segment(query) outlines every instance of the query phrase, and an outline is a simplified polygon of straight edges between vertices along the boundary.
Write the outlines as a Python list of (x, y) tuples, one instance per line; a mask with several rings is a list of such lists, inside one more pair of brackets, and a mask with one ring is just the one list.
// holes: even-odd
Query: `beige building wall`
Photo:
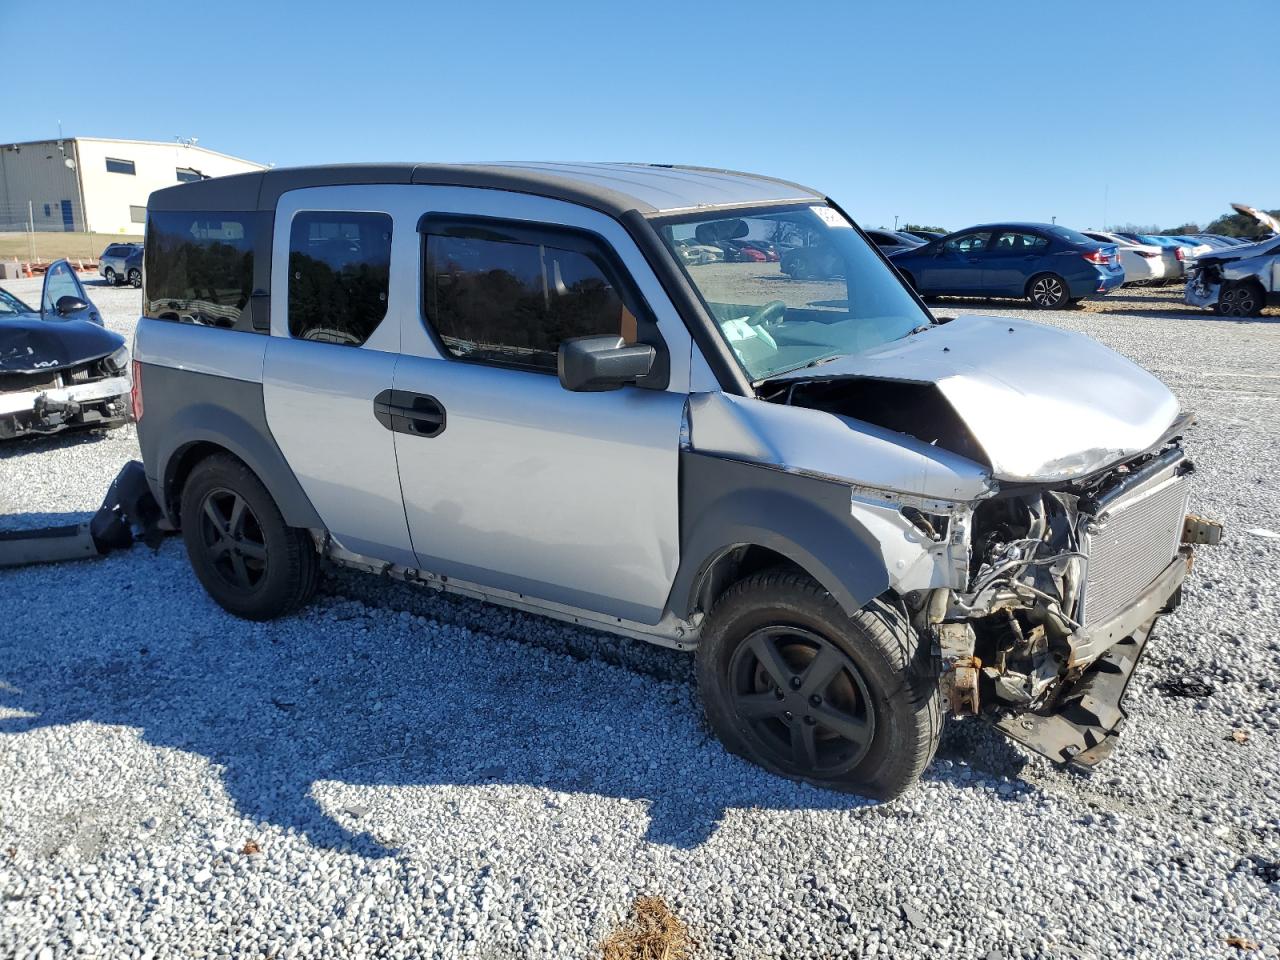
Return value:
[[(76, 140), (80, 177), (88, 226), (91, 231), (105, 233), (142, 233), (148, 196), (153, 191), (180, 183), (179, 170), (191, 177), (193, 171), (205, 177), (216, 177), (265, 169), (264, 165), (193, 146), (179, 144), (85, 138)], [(133, 173), (117, 172), (131, 167)]]
[(96, 233), (143, 234), (146, 202), (151, 192), (180, 183), (179, 170), (187, 176), (215, 177), (265, 169), (264, 165), (181, 143), (91, 138), (68, 139), (0, 145), (0, 231), (25, 231), (30, 211), (36, 231), (91, 230)]

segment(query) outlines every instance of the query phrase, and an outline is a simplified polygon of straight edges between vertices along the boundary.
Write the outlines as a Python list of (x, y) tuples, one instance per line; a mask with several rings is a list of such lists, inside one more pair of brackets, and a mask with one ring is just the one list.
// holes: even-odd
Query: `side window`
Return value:
[(622, 283), (620, 270), (597, 238), (569, 231), (427, 221), (424, 227), (424, 312), (445, 350), (456, 358), (555, 372), (559, 343), (569, 338), (598, 335), (618, 335), (629, 343), (644, 342), (660, 345), (657, 331), (646, 310)]
[(971, 255), (983, 252), (988, 249), (992, 235), (990, 231), (980, 231), (960, 235), (949, 240), (943, 245), (948, 252)]
[(1010, 232), (1006, 231), (1000, 234), (996, 240), (994, 247), (996, 253), (1006, 255), (1031, 255), (1044, 252), (1049, 244), (1048, 239), (1035, 234), (1027, 233)]
[(392, 218), (384, 213), (311, 211), (296, 213), (290, 229), (288, 296), (288, 327), (291, 337), (354, 346), (363, 345), (386, 315), (389, 285)]
[(106, 171), (110, 172), (131, 175), (135, 175), (136, 171), (134, 161), (112, 158), (106, 158)]
[(245, 312), (253, 287), (255, 240), (272, 215), (258, 212), (198, 212), (154, 211), (149, 214), (146, 230), (144, 312), (146, 317), (226, 328), (251, 329)]

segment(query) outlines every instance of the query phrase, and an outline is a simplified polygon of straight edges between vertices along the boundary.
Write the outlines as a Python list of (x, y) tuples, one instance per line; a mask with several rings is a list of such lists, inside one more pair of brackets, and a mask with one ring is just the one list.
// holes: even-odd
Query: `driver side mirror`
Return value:
[(55, 310), (61, 316), (65, 317), (75, 313), (87, 310), (89, 306), (84, 300), (72, 295), (64, 295), (57, 300), (55, 304)]
[(557, 364), (560, 383), (565, 389), (576, 392), (598, 392), (616, 389), (636, 381), (650, 372), (655, 362), (656, 352), (652, 346), (641, 344), (628, 345), (621, 336), (592, 336), (569, 339), (561, 342), (558, 351)]

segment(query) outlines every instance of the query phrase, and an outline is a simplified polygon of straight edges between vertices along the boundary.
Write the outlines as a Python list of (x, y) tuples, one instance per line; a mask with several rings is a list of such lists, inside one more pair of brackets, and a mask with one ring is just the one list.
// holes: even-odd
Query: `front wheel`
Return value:
[(136, 268), (128, 270), (128, 282), (133, 288), (138, 289), (142, 287), (142, 275), (140, 270)]
[(1249, 318), (1259, 316), (1263, 310), (1264, 302), (1262, 292), (1255, 283), (1247, 281), (1232, 281), (1223, 284), (1220, 290), (1218, 301), (1214, 308), (1218, 315), (1241, 318)]
[(243, 462), (229, 455), (214, 455), (196, 464), (183, 489), (181, 501), (182, 531), (192, 568), (209, 595), (227, 611), (249, 620), (268, 620), (293, 612), (308, 601), (318, 587), (320, 558), (307, 531), (288, 526), (265, 486)]
[(729, 750), (780, 775), (883, 800), (898, 796), (916, 782), (936, 751), (941, 725), (936, 669), (927, 643), (922, 642), (900, 611), (879, 599), (849, 616), (822, 586), (800, 572), (781, 568), (753, 575), (728, 588), (709, 615), (697, 655), (698, 680), (709, 724)]
[(1065, 280), (1056, 274), (1044, 274), (1034, 278), (1028, 286), (1027, 295), (1034, 306), (1041, 309), (1064, 309), (1070, 304), (1070, 292)]

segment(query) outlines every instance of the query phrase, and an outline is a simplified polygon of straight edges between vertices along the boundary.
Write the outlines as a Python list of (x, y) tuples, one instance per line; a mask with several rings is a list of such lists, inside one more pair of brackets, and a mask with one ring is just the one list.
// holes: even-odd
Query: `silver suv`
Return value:
[[(314, 593), (322, 562), (342, 564), (684, 650), (694, 650), (709, 723), (730, 749), (780, 774), (886, 799), (907, 789), (931, 761), (944, 714), (982, 714), (1011, 736), (1060, 761), (1091, 765), (1107, 753), (1122, 716), (1120, 698), (1159, 615), (1175, 606), (1192, 554), (1184, 540), (1214, 540), (1217, 527), (1186, 516), (1189, 465), (1178, 442), (1188, 420), (1169, 390), (1140, 368), (1086, 337), (1020, 321), (934, 317), (836, 203), (794, 183), (723, 171), (652, 165), (360, 165), (276, 170), (181, 185), (150, 196), (143, 310), (136, 337), (138, 430), (149, 480), (210, 596), (232, 613), (259, 621), (293, 612)], [(829, 278), (792, 279), (771, 259), (688, 258), (686, 250), (737, 241), (780, 252), (822, 246), (841, 261)]]

